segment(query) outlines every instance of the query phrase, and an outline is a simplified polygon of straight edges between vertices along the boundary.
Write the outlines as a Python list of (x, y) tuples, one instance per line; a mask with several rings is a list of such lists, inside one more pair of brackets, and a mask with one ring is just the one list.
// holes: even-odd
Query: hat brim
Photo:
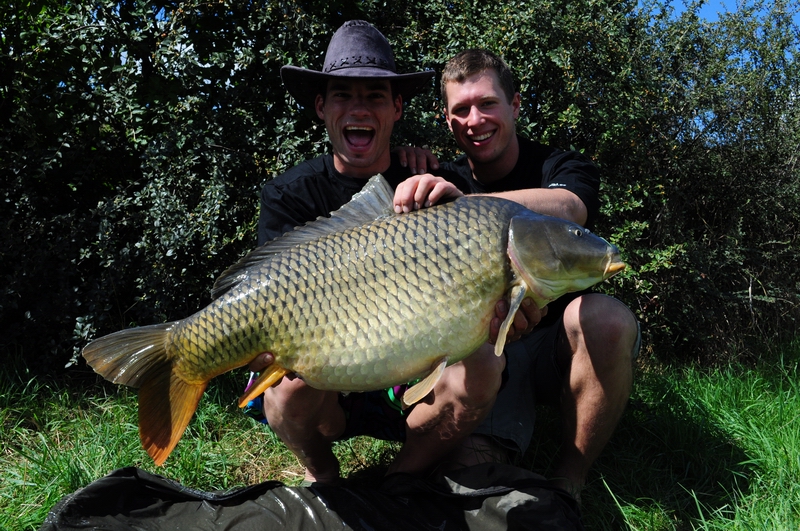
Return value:
[(280, 71), (282, 80), (287, 90), (300, 105), (308, 109), (313, 109), (317, 94), (324, 94), (328, 80), (333, 78), (344, 77), (363, 79), (388, 79), (393, 83), (395, 92), (401, 94), (404, 101), (408, 101), (420, 92), (424, 87), (434, 76), (434, 71), (427, 71), (403, 74), (397, 74), (388, 70), (377, 68), (361, 68), (348, 70), (346, 69), (337, 71), (336, 75), (329, 74), (318, 71), (288, 65), (282, 67)]

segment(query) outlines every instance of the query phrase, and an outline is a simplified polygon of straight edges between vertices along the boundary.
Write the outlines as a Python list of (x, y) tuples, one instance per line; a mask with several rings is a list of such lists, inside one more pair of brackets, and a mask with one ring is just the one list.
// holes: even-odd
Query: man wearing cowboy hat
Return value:
[[(403, 99), (410, 99), (434, 76), (432, 71), (398, 75), (389, 43), (377, 29), (363, 21), (348, 21), (335, 32), (328, 47), (322, 72), (285, 65), (280, 72), (289, 93), (304, 107), (313, 108), (326, 127), (333, 152), (302, 163), (267, 183), (262, 191), (258, 244), (263, 244), (296, 227), (340, 208), (374, 175), (380, 172), (394, 188), (413, 174), (390, 152), (389, 141), (394, 123), (401, 117)], [(286, 377), (263, 394), (263, 405), (255, 404), (256, 415), (262, 410), (267, 422), (305, 467), (306, 482), (333, 482), (339, 477), (339, 463), (332, 451), (332, 441), (363, 435), (405, 442), (388, 472), (426, 473), (451, 452), (490, 412), (500, 386), (506, 358), (494, 356), (493, 346), (487, 343), (471, 356), (447, 368), (434, 389), (436, 401), (422, 401), (405, 411), (393, 406), (392, 399), (401, 389), (344, 395), (310, 388), (299, 378)], [(441, 177), (427, 176), (413, 180), (413, 186), (428, 205), (462, 194), (452, 182), (468, 187), (454, 171)], [(517, 331), (537, 322), (542, 315), (532, 304), (514, 322)], [(249, 365), (256, 372), (273, 361), (267, 352)]]

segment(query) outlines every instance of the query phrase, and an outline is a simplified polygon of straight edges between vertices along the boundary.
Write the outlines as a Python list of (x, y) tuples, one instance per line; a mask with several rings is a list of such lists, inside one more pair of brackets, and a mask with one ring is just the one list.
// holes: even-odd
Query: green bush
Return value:
[[(516, 73), (523, 102), (519, 131), (557, 146), (581, 150), (594, 158), (603, 172), (604, 214), (597, 231), (620, 245), (631, 268), (606, 288), (627, 303), (644, 323), (648, 348), (657, 356), (709, 360), (746, 356), (751, 339), (781, 339), (796, 333), (798, 297), (798, 175), (796, 153), (800, 138), (796, 97), (798, 91), (796, 1), (747, 6), (712, 25), (697, 19), (695, 3), (678, 17), (663, 3), (599, 0), (502, 3), (414, 1), (263, 2), (199, 1), (184, 3), (98, 0), (93, 2), (48, 0), (28, 3), (9, 2), (0, 7), (0, 165), (2, 198), (0, 336), (6, 345), (21, 350), (43, 370), (57, 369), (75, 358), (88, 339), (125, 327), (184, 317), (206, 304), (214, 277), (255, 244), (258, 192), (263, 182), (298, 162), (326, 150), (324, 128), (288, 96), (279, 79), (279, 67), (290, 63), (319, 69), (330, 36), (345, 19), (364, 18), (378, 26), (393, 43), (400, 71), (441, 67), (448, 58), (465, 47), (486, 47), (503, 54)], [(458, 154), (444, 122), (434, 86), (408, 104), (393, 140), (398, 144), (429, 144), (445, 160)]]

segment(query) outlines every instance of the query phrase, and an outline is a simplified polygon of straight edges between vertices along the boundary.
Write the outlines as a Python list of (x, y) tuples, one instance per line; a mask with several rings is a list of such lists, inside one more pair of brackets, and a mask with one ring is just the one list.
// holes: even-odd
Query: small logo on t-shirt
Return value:
[(563, 183), (550, 183), (548, 186), (548, 188), (559, 187), (566, 187), (567, 185)]

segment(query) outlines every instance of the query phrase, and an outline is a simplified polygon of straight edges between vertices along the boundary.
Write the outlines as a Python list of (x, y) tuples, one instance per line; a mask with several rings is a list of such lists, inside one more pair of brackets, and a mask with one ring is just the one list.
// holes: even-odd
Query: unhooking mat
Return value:
[(422, 480), (401, 474), (390, 475), (378, 488), (333, 486), (287, 487), (280, 482), (270, 481), (224, 493), (209, 493), (187, 488), (174, 481), (132, 467), (119, 469), (64, 498), (53, 507), (40, 531), (99, 529), (174, 530), (396, 530), (552, 530), (565, 531), (582, 529), (575, 500), (564, 492), (551, 487), (544, 478), (526, 470), (506, 465), (483, 464), (450, 472), (436, 479)]

